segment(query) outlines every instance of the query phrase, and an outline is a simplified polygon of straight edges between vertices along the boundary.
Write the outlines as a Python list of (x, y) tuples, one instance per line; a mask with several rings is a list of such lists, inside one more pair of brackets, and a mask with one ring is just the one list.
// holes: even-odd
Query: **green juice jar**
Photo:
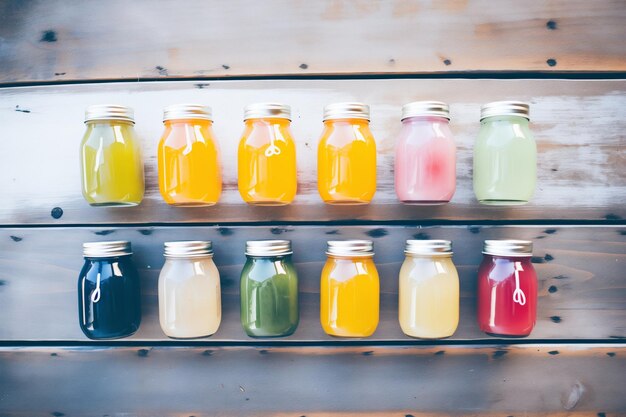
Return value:
[(298, 291), (298, 277), (291, 259), (292, 250), (290, 240), (263, 240), (259, 241), (247, 241), (246, 246), (247, 261), (242, 271), (240, 283), (241, 305), (241, 320), (243, 328), (248, 335), (254, 337), (278, 337), (291, 335), (297, 328), (299, 320)]
[(519, 205), (527, 203), (534, 193), (536, 181), (536, 161), (537, 155), (536, 144), (529, 127), (529, 104), (515, 101), (502, 101), (485, 104), (481, 109), (481, 128), (474, 148), (473, 177), (474, 192), (479, 202), (483, 204), (494, 205)]

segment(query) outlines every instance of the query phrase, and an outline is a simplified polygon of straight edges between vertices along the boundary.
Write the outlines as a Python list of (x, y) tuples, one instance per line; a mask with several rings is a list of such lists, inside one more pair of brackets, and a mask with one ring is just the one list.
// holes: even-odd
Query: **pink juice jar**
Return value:
[(395, 185), (396, 193), (400, 201), (407, 204), (441, 204), (449, 202), (455, 192), (456, 184), (456, 148), (449, 124), (449, 108), (446, 103), (434, 101), (422, 101), (405, 104), (402, 109), (402, 128), (396, 143), (395, 170)]

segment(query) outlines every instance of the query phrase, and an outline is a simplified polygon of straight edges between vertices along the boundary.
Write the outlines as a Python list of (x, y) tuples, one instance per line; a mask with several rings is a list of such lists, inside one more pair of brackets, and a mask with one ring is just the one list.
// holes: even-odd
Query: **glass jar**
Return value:
[(118, 105), (94, 105), (88, 107), (85, 114), (86, 131), (83, 137), (80, 148), (81, 162), (82, 191), (85, 199), (91, 206), (136, 206), (142, 201), (144, 194), (144, 175), (140, 143), (134, 131), (134, 117), (132, 108)]
[(321, 273), (320, 300), (320, 321), (325, 332), (331, 336), (350, 337), (367, 337), (373, 334), (377, 327), (379, 320), (379, 277), (373, 259), (373, 242), (366, 240), (349, 240), (345, 241), (329, 241), (327, 254), (328, 258)]
[(169, 204), (179, 206), (211, 206), (218, 202), (222, 189), (221, 170), (218, 147), (212, 128), (212, 113), (210, 107), (194, 104), (180, 104), (166, 107), (164, 111), (163, 122), (165, 126), (165, 130), (159, 144), (158, 153), (159, 188), (164, 200)]
[(401, 267), (399, 279), (399, 320), (401, 328), (406, 335), (413, 337), (429, 339), (436, 339), (449, 337), (453, 335), (457, 328), (459, 320), (459, 306), (460, 300), (459, 279), (457, 271), (452, 259), (452, 245), (450, 241), (444, 240), (407, 240), (405, 250), (406, 258)]
[(520, 240), (485, 240), (483, 253), (484, 257), (478, 271), (478, 281), (477, 316), (480, 329), (488, 334), (498, 336), (522, 337), (530, 335), (536, 321), (537, 295), (537, 277), (531, 261), (532, 253), (532, 242)]
[(110, 339), (126, 337), (135, 333), (139, 327), (141, 319), (140, 292), (140, 281), (137, 270), (131, 258), (132, 253), (130, 242), (123, 241), (83, 243), (83, 250), (85, 262), (78, 279), (78, 293), (79, 323), (82, 331), (89, 339)]
[(473, 177), (474, 190), (476, 197), (480, 203), (494, 205), (518, 205), (527, 203), (535, 191), (537, 155), (536, 144), (529, 127), (529, 104), (515, 101), (491, 102), (483, 106), (481, 110), (481, 128), (474, 148)]
[(395, 166), (395, 190), (400, 201), (407, 204), (440, 204), (449, 202), (454, 194), (456, 186), (456, 148), (449, 124), (449, 108), (447, 104), (435, 101), (410, 102), (402, 107), (402, 128), (396, 143)]
[(265, 205), (272, 206), (290, 204), (295, 197), (297, 190), (296, 147), (290, 129), (291, 110), (289, 106), (276, 103), (258, 103), (246, 106), (244, 113), (245, 129), (239, 144), (238, 155), (238, 185), (240, 194), (245, 202), (252, 205)]
[(298, 288), (298, 277), (291, 259), (292, 250), (290, 241), (284, 240), (246, 241), (246, 254), (247, 260), (242, 271), (240, 284), (241, 304), (241, 323), (248, 336), (257, 337), (277, 337), (291, 335), (297, 328), (299, 321)]
[(376, 191), (376, 143), (369, 126), (369, 119), (370, 115), (369, 106), (361, 103), (334, 103), (326, 106), (324, 110), (324, 129), (318, 145), (318, 192), (326, 204), (368, 204), (372, 199)]
[(221, 303), (220, 276), (218, 270), (213, 261), (212, 243), (208, 241), (178, 241), (178, 242), (164, 242), (164, 253), (166, 260), (159, 276), (158, 285), (159, 319), (162, 330), (170, 338), (196, 338), (210, 336), (216, 332), (221, 322)]

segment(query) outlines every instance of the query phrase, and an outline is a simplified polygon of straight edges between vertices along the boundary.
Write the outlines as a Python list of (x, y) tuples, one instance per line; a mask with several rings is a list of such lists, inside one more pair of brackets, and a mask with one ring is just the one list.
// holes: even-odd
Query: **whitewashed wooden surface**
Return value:
[(158, 1), (158, 6), (148, 0), (79, 1), (43, 0), (29, 1), (5, 0), (0, 6), (0, 82), (187, 77), (223, 77), (247, 75), (289, 75), (376, 73), (436, 73), (470, 71), (625, 71), (626, 8), (621, 0), (492, 1), (488, 0), (324, 0), (214, 1), (190, 0), (183, 3), (173, 0)]
[[(480, 80), (452, 79), (446, 80), (390, 79), (384, 80), (278, 80), (250, 81), (117, 83), (7, 88), (0, 89), (0, 188), (4, 196), (0, 211), (0, 224), (200, 222), (291, 221), (338, 220), (409, 220), (458, 219), (463, 220), (602, 219), (617, 220), (626, 217), (626, 150), (626, 119), (622, 116), (626, 103), (626, 83), (622, 80), (586, 81), (566, 80)], [(472, 148), (479, 129), (479, 110), (482, 103), (503, 99), (519, 99), (531, 102), (531, 121), (538, 147), (538, 185), (535, 196), (529, 205), (515, 208), (484, 207), (475, 202), (471, 183)], [(136, 128), (143, 143), (147, 188), (146, 200), (138, 208), (92, 208), (81, 198), (78, 147), (84, 131), (83, 117), (85, 106), (97, 103), (119, 103), (134, 107), (136, 114)], [(156, 165), (156, 149), (162, 130), (162, 108), (178, 102), (199, 102), (213, 107), (215, 128), (222, 154), (225, 191), (218, 205), (211, 208), (188, 209), (167, 207), (159, 195)], [(458, 146), (457, 191), (451, 202), (444, 206), (423, 208), (402, 205), (397, 201), (393, 186), (393, 158), (395, 138), (400, 128), (400, 107), (406, 102), (427, 99), (444, 100), (451, 104), (451, 125)], [(322, 130), (322, 109), (325, 104), (345, 100), (359, 100), (371, 104), (372, 128), (378, 147), (378, 190), (372, 205), (350, 208), (325, 206), (318, 196), (316, 182), (316, 154), (318, 138)], [(250, 208), (243, 203), (237, 190), (236, 155), (239, 138), (243, 130), (242, 109), (247, 104), (260, 101), (278, 101), (290, 104), (293, 110), (292, 129), (297, 142), (299, 192), (294, 204), (283, 208)], [(65, 212), (60, 219), (51, 218), (51, 209), (58, 206)]]

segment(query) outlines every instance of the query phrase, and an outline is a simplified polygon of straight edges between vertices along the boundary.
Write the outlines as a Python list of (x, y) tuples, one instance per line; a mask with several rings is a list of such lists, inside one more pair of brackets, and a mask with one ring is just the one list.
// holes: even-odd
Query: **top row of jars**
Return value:
[[(483, 204), (510, 205), (527, 203), (534, 191), (536, 178), (536, 145), (529, 128), (529, 104), (515, 101), (502, 101), (487, 104), (481, 107), (481, 127), (474, 150), (473, 182), (476, 198)], [(210, 107), (196, 104), (177, 104), (165, 108), (163, 119), (165, 130), (158, 146), (159, 190), (167, 204), (179, 206), (204, 206), (217, 204), (222, 190), (221, 165), (217, 143), (212, 130), (212, 113)], [(402, 128), (396, 143), (395, 168), (395, 188), (399, 200), (408, 204), (439, 204), (448, 202), (456, 190), (456, 147), (449, 125), (449, 106), (443, 102), (422, 101), (405, 104), (402, 109)], [(87, 108), (85, 120), (87, 128), (81, 146), (83, 196), (90, 204), (96, 206), (132, 206), (140, 203), (144, 194), (144, 174), (139, 141), (134, 131), (133, 109), (118, 105), (95, 105)], [(282, 205), (291, 203), (297, 192), (296, 147), (290, 129), (291, 111), (289, 106), (277, 103), (258, 103), (244, 107), (245, 128), (238, 147), (238, 188), (244, 202), (254, 205)], [(324, 128), (318, 146), (317, 169), (319, 195), (328, 204), (368, 204), (376, 193), (376, 143), (369, 127), (370, 113), (368, 105), (360, 103), (333, 103), (324, 108)]]

